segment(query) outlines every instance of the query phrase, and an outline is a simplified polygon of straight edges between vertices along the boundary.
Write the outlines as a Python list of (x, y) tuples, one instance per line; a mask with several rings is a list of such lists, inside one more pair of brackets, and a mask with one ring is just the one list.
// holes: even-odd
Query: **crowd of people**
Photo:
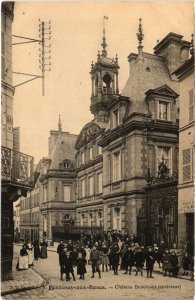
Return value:
[(43, 259), (47, 258), (47, 249), (48, 245), (45, 239), (44, 239), (40, 244), (38, 240), (35, 240), (32, 244), (28, 238), (25, 243), (22, 246), (16, 267), (17, 270), (26, 270), (30, 267), (34, 265), (33, 262), (34, 259), (37, 260), (41, 258)]
[(188, 242), (182, 252), (177, 249), (174, 243), (170, 248), (164, 241), (160, 241), (159, 245), (155, 244), (145, 247), (141, 244), (137, 236), (125, 234), (123, 235), (115, 230), (107, 233), (93, 235), (89, 237), (81, 235), (80, 240), (74, 241), (70, 240), (66, 243), (62, 240), (60, 240), (57, 250), (59, 257), (61, 280), (63, 280), (63, 275), (64, 273), (68, 282), (71, 274), (74, 281), (76, 280), (75, 275), (74, 268), (76, 268), (80, 279), (85, 279), (86, 267), (87, 263), (91, 265), (92, 273), (91, 279), (95, 277), (96, 272), (101, 279), (101, 272), (107, 272), (112, 271), (114, 275), (118, 275), (118, 271), (121, 270), (126, 274), (138, 276), (139, 274), (143, 277), (143, 269), (145, 265), (147, 279), (148, 278), (154, 278), (153, 275), (154, 264), (156, 261), (160, 269), (162, 268), (164, 276), (170, 276), (177, 277), (179, 270), (182, 269), (183, 271), (182, 275), (188, 276), (190, 274), (193, 281), (193, 269), (194, 263), (193, 259), (192, 246), (191, 248)]
[[(125, 274), (138, 276), (139, 275), (144, 276), (143, 270), (146, 269), (146, 278), (153, 278), (153, 272), (155, 261), (158, 265), (158, 267), (162, 269), (164, 276), (171, 276), (176, 277), (180, 271), (182, 275), (186, 276), (190, 275), (193, 281), (194, 259), (193, 246), (187, 243), (182, 251), (177, 249), (176, 245), (167, 245), (163, 240), (147, 247), (144, 247), (137, 236), (132, 234), (131, 235), (125, 234), (122, 235), (120, 231), (114, 230), (110, 232), (104, 232), (100, 234), (95, 234), (88, 236), (81, 234), (79, 239), (75, 241), (70, 240), (67, 242), (60, 240), (57, 248), (57, 252), (59, 256), (60, 274), (60, 279), (63, 280), (63, 274), (68, 282), (71, 278), (76, 281), (75, 270), (80, 279), (85, 279), (85, 275), (87, 271), (86, 265), (91, 265), (91, 278), (94, 278), (97, 272), (99, 278), (101, 278), (101, 272), (113, 272), (114, 275), (118, 275), (120, 270)], [(33, 260), (43, 259), (47, 258), (47, 252), (48, 242), (44, 239), (40, 244), (38, 240), (31, 243), (29, 239), (23, 244), (16, 268), (19, 270), (27, 269), (33, 265)]]

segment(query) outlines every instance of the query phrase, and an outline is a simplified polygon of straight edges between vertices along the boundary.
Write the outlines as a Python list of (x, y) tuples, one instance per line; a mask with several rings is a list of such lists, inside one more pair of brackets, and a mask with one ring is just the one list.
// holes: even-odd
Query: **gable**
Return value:
[(103, 130), (96, 124), (97, 123), (91, 122), (87, 124), (86, 124), (82, 130), (81, 131), (77, 139), (76, 144), (75, 146), (77, 150), (85, 144), (92, 140), (95, 137)]
[(145, 93), (147, 96), (152, 95), (158, 95), (166, 97), (177, 98), (179, 95), (167, 85), (164, 85), (155, 89), (151, 89), (149, 90)]

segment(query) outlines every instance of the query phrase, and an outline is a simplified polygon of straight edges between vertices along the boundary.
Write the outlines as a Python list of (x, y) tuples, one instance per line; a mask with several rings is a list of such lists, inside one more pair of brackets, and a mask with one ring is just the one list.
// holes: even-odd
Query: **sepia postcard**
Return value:
[(67, 300), (142, 299), (194, 299), (194, 164), (195, 152), (194, 51), (194, 1), (92, 1), (1, 1), (1, 295), (2, 299), (63, 299)]

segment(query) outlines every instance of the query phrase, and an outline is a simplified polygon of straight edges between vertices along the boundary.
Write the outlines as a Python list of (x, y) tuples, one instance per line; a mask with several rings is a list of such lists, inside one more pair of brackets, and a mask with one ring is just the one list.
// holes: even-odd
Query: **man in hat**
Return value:
[(118, 271), (119, 261), (120, 250), (119, 246), (117, 242), (115, 242), (111, 248), (111, 249), (112, 265), (114, 273), (114, 275), (118, 275)]
[(61, 241), (60, 239), (59, 244), (57, 248), (57, 252), (59, 255), (59, 265), (61, 265), (61, 259), (63, 251), (65, 245), (64, 244), (62, 239)]
[(148, 248), (147, 246), (147, 251), (145, 256), (146, 262), (147, 278), (155, 278), (152, 275), (154, 263), (155, 263), (155, 255), (151, 246), (149, 246)]

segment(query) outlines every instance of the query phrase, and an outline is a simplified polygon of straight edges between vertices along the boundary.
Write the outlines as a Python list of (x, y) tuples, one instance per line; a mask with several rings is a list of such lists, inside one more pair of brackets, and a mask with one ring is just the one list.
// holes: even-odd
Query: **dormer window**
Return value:
[(113, 128), (118, 126), (119, 124), (119, 109), (115, 109), (113, 112)]

